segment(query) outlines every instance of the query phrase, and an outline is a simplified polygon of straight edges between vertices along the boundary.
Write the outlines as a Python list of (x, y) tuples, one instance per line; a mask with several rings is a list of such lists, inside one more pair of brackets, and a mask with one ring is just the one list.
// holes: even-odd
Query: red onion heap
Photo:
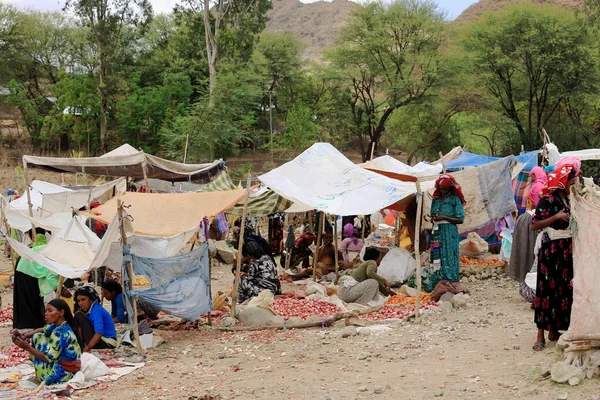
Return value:
[(11, 304), (4, 308), (0, 309), (0, 323), (8, 322), (13, 320), (13, 305)]
[(314, 299), (276, 298), (273, 303), (270, 304), (270, 308), (277, 314), (281, 316), (286, 320), (292, 317), (297, 317), (302, 319), (306, 319), (310, 316), (327, 317), (335, 315), (338, 312), (342, 311), (339, 307), (321, 300)]
[(0, 368), (6, 368), (13, 367), (29, 359), (29, 353), (14, 344), (3, 350), (0, 356)]

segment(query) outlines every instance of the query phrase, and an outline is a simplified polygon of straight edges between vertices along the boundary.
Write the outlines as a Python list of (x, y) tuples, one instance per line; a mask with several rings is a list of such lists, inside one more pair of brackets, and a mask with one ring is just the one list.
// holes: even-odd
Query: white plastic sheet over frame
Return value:
[(416, 192), (415, 184), (411, 182), (401, 182), (362, 168), (349, 160), (330, 144), (326, 143), (316, 143), (293, 160), (259, 177), (261, 181), (278, 194), (292, 201), (303, 203), (317, 210), (340, 216), (353, 215), (368, 215), (385, 208)]

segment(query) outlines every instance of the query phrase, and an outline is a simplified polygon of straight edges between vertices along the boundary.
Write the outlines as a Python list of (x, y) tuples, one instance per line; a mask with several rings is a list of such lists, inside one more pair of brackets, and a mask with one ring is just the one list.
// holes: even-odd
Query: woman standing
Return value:
[(453, 176), (444, 174), (436, 180), (431, 209), (431, 218), (433, 223), (432, 236), (432, 242), (430, 252), (430, 259), (434, 271), (430, 278), (431, 291), (432, 291), (440, 280), (459, 281), (459, 243), (460, 239), (457, 226), (464, 222), (464, 213), (463, 206), (466, 202), (460, 186)]
[[(68, 381), (80, 370), (81, 364), (80, 360), (81, 350), (73, 329), (74, 320), (69, 307), (66, 302), (60, 299), (53, 299), (46, 305), (45, 314), (46, 325), (40, 329), (23, 334), (16, 330), (11, 331), (12, 339), (14, 344), (30, 353), (34, 366), (37, 380), (48, 385), (64, 383)], [(32, 344), (27, 340), (31, 338)]]
[(569, 164), (561, 163), (549, 174), (547, 188), (536, 209), (531, 228), (535, 230), (543, 230), (540, 235), (541, 243), (538, 254), (538, 269), (536, 291), (536, 296), (534, 301), (535, 313), (534, 320), (538, 329), (537, 339), (533, 349), (540, 352), (545, 346), (545, 329), (549, 332), (548, 337), (549, 341), (556, 341), (560, 336), (559, 331), (568, 329), (570, 324), (570, 315), (573, 295), (572, 282), (573, 274), (572, 241), (569, 229), (570, 213), (569, 191), (572, 185), (576, 183), (580, 167), (580, 160), (571, 160)]

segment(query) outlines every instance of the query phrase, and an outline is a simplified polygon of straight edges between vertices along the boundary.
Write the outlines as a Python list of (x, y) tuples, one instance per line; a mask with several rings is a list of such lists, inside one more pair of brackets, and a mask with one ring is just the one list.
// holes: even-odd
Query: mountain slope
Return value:
[(460, 24), (478, 20), (485, 12), (492, 11), (498, 11), (506, 5), (521, 2), (544, 4), (548, 4), (562, 6), (566, 8), (582, 8), (584, 4), (584, 0), (481, 0), (466, 9), (462, 14), (457, 17), (455, 21)]

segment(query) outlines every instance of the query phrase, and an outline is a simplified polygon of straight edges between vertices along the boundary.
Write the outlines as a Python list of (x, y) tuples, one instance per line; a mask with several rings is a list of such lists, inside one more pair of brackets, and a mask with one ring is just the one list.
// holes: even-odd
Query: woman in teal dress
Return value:
[(73, 316), (67, 303), (60, 299), (53, 299), (46, 305), (45, 314), (45, 320), (47, 324), (43, 328), (23, 334), (16, 330), (11, 331), (13, 343), (31, 354), (31, 359), (34, 365), (37, 380), (48, 385), (67, 383), (81, 367), (81, 350), (72, 326), (74, 322)]
[(464, 217), (464, 211), (463, 206), (466, 202), (460, 186), (453, 176), (444, 174), (436, 180), (431, 210), (431, 217), (433, 224), (430, 254), (430, 260), (434, 271), (430, 278), (430, 289), (433, 290), (439, 281), (459, 281), (459, 243), (460, 239), (457, 226), (463, 223)]

